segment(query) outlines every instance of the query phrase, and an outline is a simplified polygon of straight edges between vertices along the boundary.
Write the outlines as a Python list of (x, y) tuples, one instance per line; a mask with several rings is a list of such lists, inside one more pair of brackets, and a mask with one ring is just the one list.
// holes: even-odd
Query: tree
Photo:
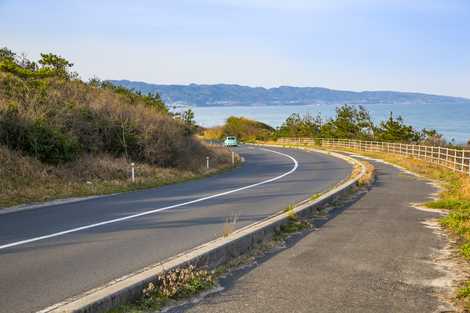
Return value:
[(0, 71), (10, 73), (24, 80), (32, 80), (41, 79), (49, 77), (57, 77), (66, 79), (70, 79), (75, 74), (69, 73), (69, 68), (74, 65), (62, 57), (49, 53), (47, 54), (41, 54), (41, 58), (38, 62), (41, 66), (32, 61), (28, 60), (24, 55), (18, 56), (7, 48), (2, 48), (0, 51)]
[(14, 62), (16, 58), (16, 54), (12, 51), (5, 47), (1, 48), (0, 49), (0, 62), (5, 61), (3, 60), (8, 60), (12, 62)]
[(406, 142), (417, 142), (421, 141), (422, 137), (421, 133), (413, 129), (412, 125), (406, 125), (401, 115), (394, 119), (393, 113), (390, 111), (390, 116), (386, 121), (382, 121), (379, 126), (375, 130), (375, 136), (377, 140), (385, 141)]
[(357, 108), (346, 104), (336, 109), (336, 116), (323, 125), (321, 129), (321, 135), (324, 137), (335, 138), (358, 139), (371, 139), (373, 135), (373, 130), (374, 126), (369, 113), (364, 107), (360, 106)]
[(181, 117), (184, 124), (188, 126), (189, 127), (193, 127), (195, 126), (195, 122), (194, 118), (195, 116), (194, 112), (190, 109), (189, 109), (185, 111), (184, 111)]
[[(168, 108), (166, 106), (164, 102), (161, 98), (159, 92), (154, 92), (156, 93), (149, 93), (146, 95), (139, 95), (144, 98), (142, 99), (145, 101), (146, 105), (154, 108), (158, 110), (159, 111), (168, 112)], [(194, 114), (191, 109), (187, 110), (190, 111), (192, 115), (192, 118), (194, 118)]]
[(41, 53), (41, 58), (38, 63), (42, 65), (42, 69), (47, 69), (54, 73), (58, 76), (64, 78), (70, 78), (69, 68), (71, 68), (74, 64), (63, 58), (55, 54), (49, 53)]
[(438, 133), (435, 129), (428, 129), (424, 128), (421, 132), (421, 139), (420, 143), (426, 145), (440, 146), (444, 146), (448, 144), (447, 143), (442, 134)]
[(314, 137), (319, 135), (322, 124), (322, 120), (319, 115), (314, 117), (307, 113), (302, 116), (296, 113), (292, 113), (286, 120), (277, 130), (276, 135), (282, 137)]

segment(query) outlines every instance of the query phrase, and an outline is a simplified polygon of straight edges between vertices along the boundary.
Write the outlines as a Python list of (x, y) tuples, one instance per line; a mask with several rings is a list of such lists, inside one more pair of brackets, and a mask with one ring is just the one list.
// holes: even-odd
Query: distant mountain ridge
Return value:
[(288, 105), (311, 104), (377, 104), (381, 103), (392, 104), (429, 104), (440, 103), (444, 104), (461, 103), (470, 103), (470, 99), (420, 93), (385, 91), (366, 91), (360, 92), (336, 90), (317, 87), (298, 87), (282, 86), (273, 88), (253, 87), (229, 84), (223, 84), (205, 85), (201, 84), (177, 85), (149, 84), (149, 83), (125, 80), (109, 80), (109, 82), (145, 93), (158, 92), (164, 101), (169, 105), (217, 106), (250, 105)]

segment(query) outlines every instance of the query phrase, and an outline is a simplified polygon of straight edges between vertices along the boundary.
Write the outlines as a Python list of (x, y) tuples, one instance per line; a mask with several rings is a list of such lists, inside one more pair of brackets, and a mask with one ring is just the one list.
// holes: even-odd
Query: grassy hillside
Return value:
[[(158, 94), (145, 95), (95, 80), (85, 83), (71, 70), (72, 64), (63, 58), (50, 54), (42, 54), (38, 63), (25, 59), (4, 48), (0, 50), (0, 159), (2, 163), (0, 170), (0, 207), (17, 203), (42, 200), (59, 197), (117, 191), (153, 186), (198, 176), (207, 173), (204, 169), (206, 155), (211, 157), (213, 169), (229, 167), (230, 159), (227, 151), (207, 147), (195, 138), (192, 125), (188, 125), (184, 120), (170, 115)], [(132, 184), (128, 182), (130, 162), (137, 162), (138, 184)]]

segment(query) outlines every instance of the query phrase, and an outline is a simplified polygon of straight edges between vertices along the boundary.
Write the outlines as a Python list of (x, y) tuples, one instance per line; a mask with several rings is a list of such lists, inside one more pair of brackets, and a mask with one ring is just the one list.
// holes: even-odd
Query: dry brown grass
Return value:
[(199, 166), (192, 164), (192, 170), (177, 168), (165, 168), (144, 163), (136, 163), (136, 180), (134, 184), (130, 180), (130, 163), (124, 158), (115, 158), (105, 154), (97, 155), (86, 155), (75, 161), (56, 166), (45, 164), (35, 159), (10, 150), (0, 145), (0, 193), (0, 208), (20, 204), (44, 201), (69, 197), (105, 194), (155, 187), (167, 184), (178, 182), (212, 174), (220, 170), (231, 168), (229, 151), (220, 147), (214, 147), (211, 156), (211, 167), (208, 171), (205, 167), (205, 161), (196, 157), (194, 163), (199, 161)]
[(444, 189), (440, 195), (440, 199), (445, 199), (466, 200), (470, 201), (470, 176), (465, 175), (453, 172), (444, 167), (408, 157), (397, 155), (375, 152), (360, 152), (360, 154), (374, 158), (378, 158), (397, 165), (428, 178), (439, 181), (444, 184)]
[(201, 135), (202, 139), (207, 140), (219, 140), (223, 138), (224, 132), (223, 127), (219, 126), (220, 127), (214, 127), (205, 129)]
[(376, 171), (374, 166), (369, 162), (363, 160), (359, 161), (364, 165), (366, 169), (365, 174), (357, 181), (358, 186), (366, 186), (372, 184), (375, 178), (375, 173)]
[[(219, 170), (231, 167), (231, 152), (224, 148), (205, 145), (193, 135), (191, 127), (168, 114), (163, 104), (151, 97), (97, 83), (88, 84), (76, 79), (64, 79), (60, 77), (51, 77), (38, 80), (23, 79), (10, 73), (0, 72), (0, 163), (0, 207), (59, 198), (111, 193), (153, 187), (211, 174)], [(129, 182), (130, 162), (136, 163), (136, 182)], [(210, 157), (210, 169), (206, 169), (206, 157)]]

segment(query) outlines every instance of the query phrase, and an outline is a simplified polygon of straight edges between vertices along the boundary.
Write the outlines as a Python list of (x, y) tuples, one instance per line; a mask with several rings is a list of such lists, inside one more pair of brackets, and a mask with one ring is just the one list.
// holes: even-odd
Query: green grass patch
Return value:
[(470, 210), (470, 201), (466, 200), (451, 199), (447, 198), (448, 199), (441, 199), (434, 201), (426, 203), (426, 206), (430, 208), (440, 209), (457, 210)]
[(281, 226), (280, 228), (281, 232), (286, 233), (284, 234), (289, 234), (293, 233), (298, 232), (307, 228), (310, 225), (306, 222), (302, 221), (292, 221), (287, 224)]
[(459, 288), (457, 295), (457, 297), (461, 299), (464, 298), (468, 298), (470, 295), (470, 281), (466, 281), (468, 282), (465, 282), (463, 287)]
[(470, 243), (466, 243), (460, 246), (459, 250), (462, 256), (463, 256), (468, 260), (470, 260)]

